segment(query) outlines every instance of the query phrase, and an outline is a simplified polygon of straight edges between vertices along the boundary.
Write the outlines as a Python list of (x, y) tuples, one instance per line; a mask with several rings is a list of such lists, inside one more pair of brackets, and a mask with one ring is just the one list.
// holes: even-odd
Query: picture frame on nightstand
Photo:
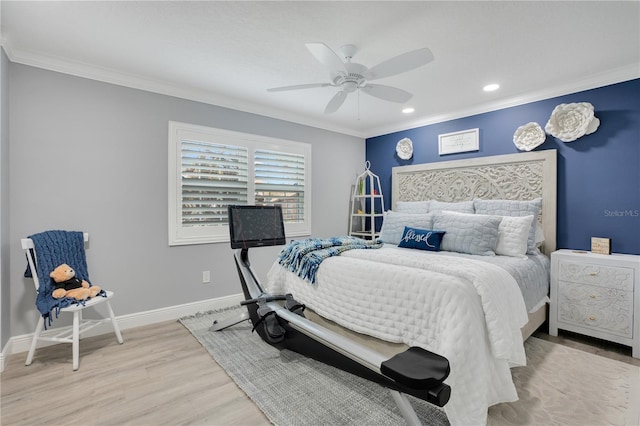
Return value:
[(611, 254), (611, 238), (591, 237), (591, 252), (593, 253), (607, 255)]

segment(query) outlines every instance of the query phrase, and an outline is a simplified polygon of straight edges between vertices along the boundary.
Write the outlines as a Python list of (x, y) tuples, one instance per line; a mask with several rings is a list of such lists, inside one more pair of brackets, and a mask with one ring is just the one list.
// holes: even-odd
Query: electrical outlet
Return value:
[(210, 271), (206, 270), (208, 271), (203, 271), (202, 276), (202, 283), (204, 284), (209, 283), (211, 282), (210, 275)]

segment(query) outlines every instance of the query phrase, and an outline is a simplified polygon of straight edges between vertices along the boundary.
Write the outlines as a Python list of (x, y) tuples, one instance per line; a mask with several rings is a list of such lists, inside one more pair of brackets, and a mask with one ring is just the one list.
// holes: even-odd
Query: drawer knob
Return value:
[(597, 271), (593, 271), (588, 274), (591, 276), (597, 276), (598, 274), (598, 272)]
[(595, 299), (596, 297), (596, 295), (595, 294), (591, 294), (588, 296), (592, 299)]
[(591, 321), (595, 321), (595, 319), (596, 319), (594, 315), (590, 315), (592, 316), (589, 316), (589, 320)]

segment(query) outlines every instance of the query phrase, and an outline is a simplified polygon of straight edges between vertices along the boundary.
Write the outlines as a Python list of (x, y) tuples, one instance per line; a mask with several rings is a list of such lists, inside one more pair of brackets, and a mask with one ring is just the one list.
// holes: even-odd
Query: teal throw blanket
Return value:
[[(35, 272), (38, 277), (40, 285), (36, 299), (36, 306), (45, 320), (45, 330), (52, 321), (51, 314), (53, 310), (57, 318), (61, 309), (74, 304), (84, 304), (84, 302), (69, 298), (54, 299), (51, 292), (55, 289), (55, 282), (49, 276), (50, 272), (62, 263), (66, 263), (74, 269), (77, 277), (90, 283), (85, 253), (83, 232), (75, 231), (52, 230), (28, 236), (33, 240), (36, 252), (36, 271), (32, 271), (28, 264), (24, 276), (29, 278)], [(106, 296), (106, 292), (102, 291), (99, 295)]]
[(279, 263), (290, 271), (296, 273), (299, 277), (312, 283), (316, 283), (316, 273), (322, 261), (329, 257), (338, 255), (347, 250), (358, 249), (375, 249), (383, 246), (382, 241), (378, 239), (374, 240), (364, 240), (359, 238), (348, 236), (341, 236), (324, 239), (314, 238), (302, 240), (295, 240), (282, 250), (278, 258)]

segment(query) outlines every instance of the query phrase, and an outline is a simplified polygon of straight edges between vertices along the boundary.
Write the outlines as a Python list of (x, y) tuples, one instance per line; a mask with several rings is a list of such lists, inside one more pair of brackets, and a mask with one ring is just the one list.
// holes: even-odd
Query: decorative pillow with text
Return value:
[(437, 231), (405, 227), (402, 237), (398, 245), (400, 247), (432, 251), (440, 251), (440, 246), (442, 238), (445, 233), (444, 231)]

